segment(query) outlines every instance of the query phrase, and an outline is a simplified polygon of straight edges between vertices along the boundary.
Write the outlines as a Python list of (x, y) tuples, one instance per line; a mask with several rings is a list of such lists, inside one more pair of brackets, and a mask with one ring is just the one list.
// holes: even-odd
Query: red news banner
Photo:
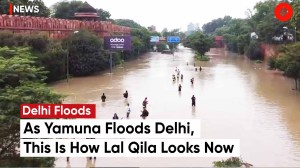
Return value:
[(94, 104), (21, 104), (20, 109), (20, 118), (96, 118), (96, 105)]

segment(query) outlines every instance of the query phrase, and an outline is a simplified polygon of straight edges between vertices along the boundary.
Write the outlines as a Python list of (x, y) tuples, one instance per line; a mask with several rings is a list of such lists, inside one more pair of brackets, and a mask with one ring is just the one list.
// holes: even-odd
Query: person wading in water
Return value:
[(103, 93), (102, 97), (101, 95), (102, 102), (105, 102), (106, 98), (105, 94)]
[(127, 111), (126, 115), (127, 113), (126, 117), (129, 118), (129, 117), (131, 110), (128, 102), (126, 109)]
[(181, 88), (182, 88), (181, 84), (179, 84), (178, 91), (181, 92)]
[(173, 77), (172, 78), (174, 82), (176, 79), (175, 75), (173, 73)]
[(146, 107), (143, 107), (142, 114), (140, 115), (144, 120), (149, 114), (149, 113), (146, 109)]
[(126, 98), (127, 100), (128, 96), (128, 92), (127, 89), (125, 93), (123, 93), (124, 98)]
[(193, 85), (194, 82), (194, 78), (191, 78), (191, 84)]
[(193, 95), (191, 99), (192, 99), (192, 106), (195, 106), (196, 102), (196, 99), (194, 95)]
[(145, 106), (145, 109), (148, 103), (147, 97), (146, 97), (143, 102), (142, 104), (144, 108)]
[(114, 114), (113, 119), (119, 119), (118, 115), (115, 113)]

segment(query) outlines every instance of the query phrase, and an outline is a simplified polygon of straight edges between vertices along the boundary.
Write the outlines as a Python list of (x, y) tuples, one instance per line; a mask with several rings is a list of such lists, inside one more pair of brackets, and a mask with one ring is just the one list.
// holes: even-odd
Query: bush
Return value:
[(9, 47), (16, 46), (16, 42), (14, 38), (14, 34), (10, 31), (1, 31), (0, 34), (0, 47), (8, 46)]
[(248, 55), (249, 59), (254, 60), (263, 60), (263, 55), (264, 57), (262, 50), (261, 52), (260, 43), (254, 40), (253, 39), (250, 43), (250, 44), (247, 51), (247, 57)]
[(46, 85), (44, 81), (46, 77), (43, 68), (36, 66), (35, 59), (29, 49), (30, 48), (21, 48), (21, 47), (10, 49), (8, 47), (0, 48), (0, 121), (0, 166), (17, 167), (15, 166), (45, 167), (52, 167), (54, 163), (54, 158), (19, 158), (20, 132), (20, 123), (19, 119), (20, 113), (20, 104), (24, 103), (33, 104), (39, 104), (48, 103), (59, 104), (62, 100), (62, 96), (52, 92)]
[(276, 57), (273, 56), (268, 59), (268, 63), (269, 69), (276, 69)]
[(71, 74), (75, 76), (82, 76), (89, 75), (102, 69), (103, 67), (98, 66), (103, 64), (103, 62), (107, 62), (106, 57), (103, 51), (103, 44), (101, 40), (94, 34), (90, 32), (86, 31), (81, 31), (75, 34), (74, 34), (67, 39), (66, 38), (65, 42), (68, 46), (69, 54), (69, 66), (70, 74)]
[(39, 55), (39, 59), (40, 63), (41, 66), (45, 67), (45, 70), (48, 71), (47, 77), (47, 82), (55, 81), (60, 80), (66, 78), (66, 71), (67, 69), (66, 64), (67, 58), (66, 60), (67, 52), (66, 50), (62, 48), (61, 42), (50, 41), (49, 45), (46, 50), (46, 53), (42, 54)]
[(241, 167), (243, 162), (240, 158), (234, 157), (232, 157), (228, 159), (224, 161), (225, 160), (219, 161), (217, 161), (213, 162), (214, 167)]
[(158, 52), (162, 52), (163, 50), (167, 50), (167, 48), (166, 43), (160, 42), (157, 44), (157, 50)]
[(208, 56), (199, 54), (200, 53), (196, 53), (195, 55), (195, 59), (201, 61), (209, 61), (210, 59)]
[(29, 46), (35, 51), (43, 52), (45, 51), (47, 47), (50, 42), (49, 38), (45, 35), (41, 34), (36, 34), (38, 35), (29, 36), (28, 43)]

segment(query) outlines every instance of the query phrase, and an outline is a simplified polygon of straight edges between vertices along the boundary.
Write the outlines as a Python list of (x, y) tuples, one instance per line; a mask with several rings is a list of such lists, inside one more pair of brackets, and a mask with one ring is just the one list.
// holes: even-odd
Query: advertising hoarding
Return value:
[(108, 36), (104, 37), (104, 45), (105, 49), (113, 51), (124, 50), (131, 50), (131, 36)]

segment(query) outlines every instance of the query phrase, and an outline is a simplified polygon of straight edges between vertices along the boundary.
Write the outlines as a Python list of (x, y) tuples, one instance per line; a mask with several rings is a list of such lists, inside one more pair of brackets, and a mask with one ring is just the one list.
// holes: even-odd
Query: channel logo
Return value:
[(9, 9), (7, 10), (8, 9), (3, 9), (4, 13), (7, 13), (8, 10), (9, 15), (18, 14), (35, 14), (39, 13), (40, 9), (39, 11), (39, 6), (37, 5), (15, 5), (11, 3), (8, 4)]
[(280, 3), (275, 7), (274, 12), (275, 17), (280, 21), (284, 22), (288, 21), (292, 18), (293, 14), (293, 10), (292, 6), (288, 3), (287, 2), (284, 2)]
[(125, 39), (123, 38), (116, 38), (118, 37), (110, 39), (110, 42), (113, 43), (124, 43), (125, 41)]

